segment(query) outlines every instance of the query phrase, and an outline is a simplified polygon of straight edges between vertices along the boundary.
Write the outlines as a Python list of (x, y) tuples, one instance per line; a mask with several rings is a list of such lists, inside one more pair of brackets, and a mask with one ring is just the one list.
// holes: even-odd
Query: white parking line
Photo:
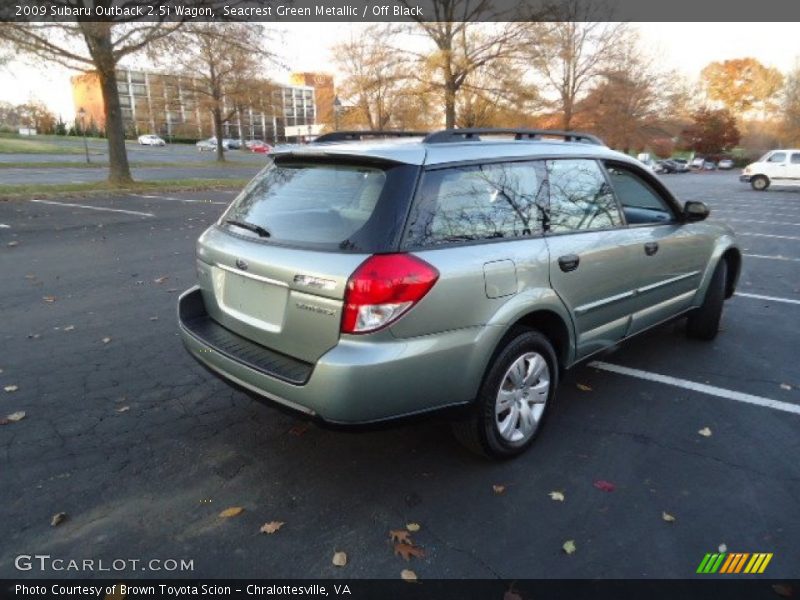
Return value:
[(800, 405), (784, 402), (727, 389), (641, 370), (599, 361), (592, 361), (587, 366), (610, 372), (682, 388), (718, 397), (800, 415)]
[(737, 231), (737, 235), (747, 236), (762, 237), (771, 238), (792, 240), (796, 240), (800, 241), (800, 237), (794, 236), (790, 236), (771, 234), (745, 232)]
[(741, 297), (771, 301), (790, 304), (795, 304), (800, 305), (800, 300), (794, 299), (769, 296), (754, 294), (740, 292), (736, 292), (735, 295)]
[(782, 226), (800, 226), (800, 223), (785, 222), (765, 221), (745, 219), (735, 218), (724, 218), (725, 221), (736, 222), (743, 222), (757, 224), (777, 225)]
[(155, 214), (136, 211), (132, 211), (120, 209), (77, 204), (51, 201), (38, 199), (34, 199), (29, 202), (37, 203), (69, 207), (81, 208), (91, 210), (112, 212), (128, 214), (139, 216), (154, 217)]
[(131, 194), (132, 196), (142, 198), (148, 199), (152, 199), (190, 203), (215, 204), (224, 205), (229, 203), (216, 201), (196, 199), (186, 198), (182, 198), (166, 196), (151, 195), (141, 194)]
[(766, 259), (784, 261), (800, 262), (800, 258), (786, 257), (781, 255), (771, 256), (767, 255), (751, 254), (744, 254), (745, 257), (762, 259)]

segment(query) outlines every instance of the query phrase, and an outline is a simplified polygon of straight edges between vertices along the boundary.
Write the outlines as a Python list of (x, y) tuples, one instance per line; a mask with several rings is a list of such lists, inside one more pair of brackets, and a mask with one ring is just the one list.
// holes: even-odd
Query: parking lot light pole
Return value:
[(342, 104), (338, 97), (339, 96), (335, 96), (333, 101), (334, 121), (334, 128), (337, 132), (339, 128), (339, 117)]
[(88, 148), (88, 142), (86, 136), (85, 118), (86, 112), (84, 108), (80, 107), (78, 111), (78, 115), (80, 119), (83, 132), (83, 137), (86, 163), (89, 164), (90, 160)]

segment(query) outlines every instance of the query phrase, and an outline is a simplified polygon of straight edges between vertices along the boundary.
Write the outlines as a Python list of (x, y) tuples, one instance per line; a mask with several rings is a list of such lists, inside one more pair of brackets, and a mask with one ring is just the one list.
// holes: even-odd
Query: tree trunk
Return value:
[(129, 165), (125, 143), (125, 134), (116, 79), (116, 59), (113, 52), (110, 23), (107, 27), (98, 27), (96, 23), (91, 25), (96, 25), (90, 30), (84, 30), (92, 57), (97, 70), (103, 97), (105, 117), (105, 126), (109, 155), (109, 169), (108, 182), (114, 185), (125, 185), (133, 182)]
[(455, 128), (455, 119), (456, 87), (454, 79), (450, 73), (446, 73), (445, 90), (445, 129), (451, 129)]
[(219, 162), (225, 162), (223, 143), (223, 125), (221, 109), (218, 107), (212, 108), (212, 114), (214, 123), (215, 135), (217, 140), (216, 153), (216, 160)]

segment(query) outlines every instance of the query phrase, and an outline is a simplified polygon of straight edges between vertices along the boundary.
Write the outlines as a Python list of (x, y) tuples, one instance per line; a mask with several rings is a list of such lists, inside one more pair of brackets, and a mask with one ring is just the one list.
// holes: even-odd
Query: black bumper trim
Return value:
[(180, 324), (188, 333), (217, 352), (262, 374), (296, 385), (304, 385), (310, 377), (313, 370), (313, 364), (298, 360), (255, 343), (227, 329), (212, 319), (208, 314), (202, 298), (201, 290), (197, 289), (181, 297), (178, 310)]

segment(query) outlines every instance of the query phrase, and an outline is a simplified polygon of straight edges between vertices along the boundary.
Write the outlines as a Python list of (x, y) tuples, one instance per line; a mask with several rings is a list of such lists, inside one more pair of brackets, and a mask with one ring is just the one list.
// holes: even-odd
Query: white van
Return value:
[(754, 190), (764, 191), (771, 185), (795, 186), (800, 185), (800, 149), (780, 149), (768, 152), (757, 161), (746, 166), (740, 176), (740, 181), (749, 182)]

